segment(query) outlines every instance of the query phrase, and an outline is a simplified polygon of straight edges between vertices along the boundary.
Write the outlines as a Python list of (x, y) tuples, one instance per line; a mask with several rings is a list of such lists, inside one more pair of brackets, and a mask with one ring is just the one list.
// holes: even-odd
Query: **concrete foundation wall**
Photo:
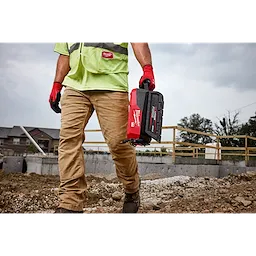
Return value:
[(8, 156), (3, 158), (3, 169), (5, 173), (22, 172), (23, 170), (23, 157), (19, 156)]
[(48, 174), (53, 175), (59, 175), (58, 164), (58, 158), (56, 157), (51, 157), (33, 156), (28, 156), (26, 157), (27, 167), (27, 172), (30, 173), (34, 173), (42, 175)]
[(53, 157), (49, 158), (43, 158), (42, 161), (42, 167), (41, 171), (43, 175), (47, 174), (54, 175), (59, 175), (58, 160), (58, 158), (56, 157)]
[(230, 174), (239, 174), (244, 173), (250, 171), (255, 171), (256, 173), (256, 167), (246, 167), (230, 166), (219, 166), (219, 177), (221, 178), (226, 176)]
[[(168, 177), (184, 175), (185, 176), (198, 176), (219, 177), (223, 177), (229, 174), (238, 174), (250, 171), (256, 171), (256, 167), (245, 167), (242, 162), (236, 165), (231, 165), (230, 162), (222, 161), (219, 165), (215, 164), (209, 164), (209, 162), (202, 164), (200, 158), (197, 165), (194, 160), (193, 164), (186, 164), (187, 160), (182, 164), (172, 164), (170, 156), (166, 157), (153, 157), (139, 156), (137, 157), (139, 168), (139, 172), (142, 177), (145, 177), (149, 175), (155, 175), (155, 177)], [(36, 156), (26, 156), (27, 172), (30, 173), (59, 175), (58, 164), (58, 158), (55, 156), (50, 157)], [(88, 174), (115, 175), (115, 167), (111, 155), (98, 155), (85, 155), (86, 169), (86, 174)], [(23, 157), (5, 157), (3, 168), (4, 172), (22, 172), (22, 165)]]

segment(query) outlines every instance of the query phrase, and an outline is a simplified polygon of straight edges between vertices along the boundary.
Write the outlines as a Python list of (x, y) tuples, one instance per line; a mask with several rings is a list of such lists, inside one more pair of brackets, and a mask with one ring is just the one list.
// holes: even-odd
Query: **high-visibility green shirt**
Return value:
[[(62, 84), (81, 91), (92, 90), (102, 90), (121, 91), (128, 92), (128, 44), (128, 40), (56, 40), (54, 48), (54, 52), (71, 57), (70, 58), (70, 70), (64, 79)], [(92, 45), (86, 46), (85, 41), (91, 42), (102, 41), (117, 41), (113, 47), (109, 49), (102, 48), (97, 45), (97, 47), (93, 47)], [(120, 52), (112, 51), (117, 47)], [(121, 54), (127, 50), (127, 54)]]

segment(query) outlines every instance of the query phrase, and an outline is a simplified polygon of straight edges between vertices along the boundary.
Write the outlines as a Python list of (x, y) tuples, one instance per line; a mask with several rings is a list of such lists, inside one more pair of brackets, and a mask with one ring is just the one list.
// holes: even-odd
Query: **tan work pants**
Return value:
[(122, 183), (126, 192), (133, 193), (139, 189), (139, 183), (138, 166), (136, 158), (135, 150), (130, 144), (121, 144), (120, 142), (126, 138), (128, 115), (128, 93), (123, 92), (101, 91), (87, 91), (83, 92), (67, 87), (64, 92), (61, 98), (61, 122), (59, 152), (59, 167), (60, 179), (59, 198), (60, 202), (59, 207), (71, 210), (81, 211), (84, 205), (86, 188), (84, 156), (82, 145), (85, 139), (84, 130), (95, 108), (97, 116), (103, 135), (108, 146), (116, 167), (117, 176)]

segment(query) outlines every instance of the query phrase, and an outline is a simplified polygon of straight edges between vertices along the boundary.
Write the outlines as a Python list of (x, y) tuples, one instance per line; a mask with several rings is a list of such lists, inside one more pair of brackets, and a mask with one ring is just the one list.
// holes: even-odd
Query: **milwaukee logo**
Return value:
[(133, 112), (134, 122), (134, 126), (140, 126), (140, 122), (141, 110), (134, 110)]
[(107, 58), (112, 59), (114, 57), (112, 52), (108, 52), (104, 51), (102, 53), (102, 58)]

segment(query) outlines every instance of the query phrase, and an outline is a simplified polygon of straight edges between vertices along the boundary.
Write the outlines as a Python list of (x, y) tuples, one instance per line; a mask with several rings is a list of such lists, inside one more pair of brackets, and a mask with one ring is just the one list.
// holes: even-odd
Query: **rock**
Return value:
[(207, 210), (203, 210), (202, 213), (210, 213), (210, 210), (206, 209)]
[(123, 194), (118, 191), (116, 191), (112, 194), (112, 198), (117, 201), (120, 201), (123, 195), (121, 195)]
[(239, 196), (235, 198), (235, 202), (236, 201), (240, 203), (241, 203), (246, 207), (252, 204), (252, 201), (247, 200), (240, 196)]

